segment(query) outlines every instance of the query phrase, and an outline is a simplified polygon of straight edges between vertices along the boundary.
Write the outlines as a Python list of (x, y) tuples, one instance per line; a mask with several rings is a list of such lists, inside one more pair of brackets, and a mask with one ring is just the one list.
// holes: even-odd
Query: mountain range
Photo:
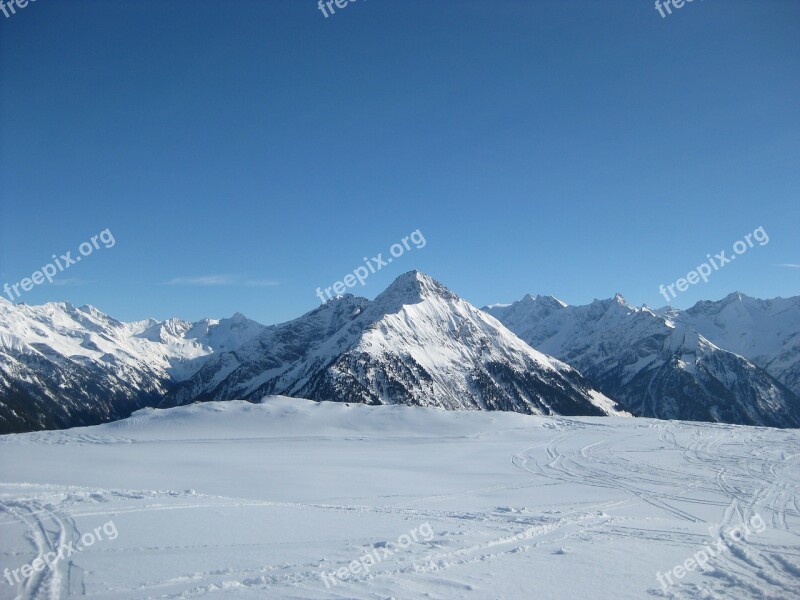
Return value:
[(121, 322), (91, 307), (59, 303), (31, 306), (0, 300), (0, 433), (89, 425), (123, 418), (142, 407), (171, 407), (200, 401), (241, 399), (255, 401), (273, 393), (319, 400), (375, 404), (405, 404), (452, 410), (497, 410), (546, 415), (596, 416), (616, 414), (800, 428), (798, 377), (800, 366), (800, 298), (761, 301), (736, 293), (719, 302), (700, 303), (689, 310), (635, 308), (620, 296), (573, 308), (552, 297), (528, 296), (510, 305), (494, 305), (479, 310), (427, 275), (414, 271), (404, 274), (373, 300), (343, 294), (290, 322), (266, 327), (239, 314), (227, 319)]
[(800, 324), (800, 298), (760, 301), (735, 292), (719, 302), (703, 302), (686, 311), (669, 308), (654, 310), (630, 306), (621, 295), (582, 306), (571, 306), (551, 296), (527, 296), (511, 305), (493, 305), (484, 308), (530, 345), (575, 367), (603, 392), (616, 400), (622, 408), (637, 416), (783, 427), (800, 427), (800, 399), (796, 388), (800, 351), (798, 347)]

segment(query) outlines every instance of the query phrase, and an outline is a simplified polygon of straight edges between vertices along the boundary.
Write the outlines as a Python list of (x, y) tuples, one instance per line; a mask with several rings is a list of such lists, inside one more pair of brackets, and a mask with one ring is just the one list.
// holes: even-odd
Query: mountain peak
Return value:
[(726, 303), (737, 302), (742, 302), (747, 300), (751, 300), (752, 298), (743, 293), (739, 291), (734, 291), (724, 298), (722, 301)]
[(458, 299), (457, 295), (431, 277), (417, 270), (414, 270), (401, 275), (383, 292), (375, 299), (375, 303), (382, 305), (386, 304), (397, 305), (415, 304), (428, 299), (441, 298), (447, 300)]
[(526, 294), (518, 303), (522, 305), (537, 305), (541, 307), (554, 308), (563, 308), (568, 306), (566, 303), (552, 295)]
[(685, 311), (688, 315), (711, 314), (717, 314), (726, 309), (737, 311), (758, 305), (763, 303), (764, 301), (753, 298), (739, 291), (734, 291), (718, 301), (705, 300), (701, 300)]
[(397, 277), (394, 283), (405, 282), (417, 282), (423, 284), (436, 284), (441, 285), (428, 275), (416, 269), (407, 272)]
[(526, 294), (521, 300), (508, 304), (496, 304), (487, 306), (482, 309), (502, 321), (507, 326), (511, 323), (511, 330), (515, 326), (523, 327), (523, 324), (538, 321), (547, 317), (568, 307), (566, 303), (553, 296), (549, 296)]
[(628, 303), (626, 299), (619, 293), (616, 293), (614, 297), (600, 300), (601, 299), (596, 299), (588, 305), (594, 312), (605, 312), (611, 309), (615, 309), (624, 308), (626, 312), (638, 310)]

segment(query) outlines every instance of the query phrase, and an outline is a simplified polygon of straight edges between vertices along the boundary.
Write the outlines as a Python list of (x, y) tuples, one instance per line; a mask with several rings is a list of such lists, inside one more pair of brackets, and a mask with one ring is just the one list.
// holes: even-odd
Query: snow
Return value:
[(101, 363), (112, 363), (140, 370), (153, 370), (160, 375), (180, 381), (192, 375), (211, 354), (236, 348), (259, 335), (266, 327), (237, 314), (229, 319), (216, 320), (206, 319), (194, 324), (174, 318), (161, 322), (151, 319), (124, 324), (89, 305), (78, 308), (67, 302), (50, 303), (34, 306), (6, 302), (0, 305), (0, 351), (9, 350), (31, 354), (38, 352), (37, 345), (49, 348), (65, 357), (79, 357)]
[[(0, 598), (60, 598), (72, 594), (101, 599), (187, 598), (357, 598), (549, 598), (791, 598), (800, 596), (800, 435), (798, 431), (646, 419), (546, 417), (494, 412), (450, 412), (420, 407), (348, 405), (271, 396), (262, 405), (239, 402), (197, 404), (166, 410), (144, 409), (125, 420), (97, 427), (0, 436), (0, 568), (16, 569), (112, 520), (119, 536), (102, 540), (13, 587), (0, 578)], [(693, 570), (663, 591), (657, 578), (721, 539), (724, 550), (710, 560), (707, 571)], [(366, 574), (362, 571), (327, 588), (321, 574), (344, 569), (370, 552), (382, 557)], [(736, 540), (732, 528), (761, 516), (766, 527)], [(401, 547), (402, 536), (428, 529), (432, 531)]]

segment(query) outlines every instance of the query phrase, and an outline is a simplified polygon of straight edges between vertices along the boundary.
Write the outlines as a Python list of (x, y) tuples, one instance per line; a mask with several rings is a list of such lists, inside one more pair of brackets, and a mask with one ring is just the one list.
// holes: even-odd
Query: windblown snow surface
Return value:
[[(511, 413), (449, 412), (420, 407), (347, 405), (274, 397), (261, 404), (238, 402), (197, 404), (165, 410), (144, 409), (125, 420), (95, 427), (0, 436), (0, 569), (16, 570), (68, 544), (112, 521), (116, 536), (107, 535), (14, 585), (0, 579), (0, 598), (63, 598), (80, 595), (100, 599), (187, 598), (355, 598), (359, 599), (456, 598), (800, 598), (800, 431), (645, 419), (538, 417)], [(695, 568), (679, 578), (672, 571), (706, 548), (715, 550), (704, 571)], [(672, 585), (659, 583), (657, 573), (671, 573)]]

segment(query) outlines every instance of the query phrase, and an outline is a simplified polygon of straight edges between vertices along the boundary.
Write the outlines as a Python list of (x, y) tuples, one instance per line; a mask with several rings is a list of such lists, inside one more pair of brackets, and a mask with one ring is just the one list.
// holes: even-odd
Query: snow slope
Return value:
[[(0, 436), (0, 569), (18, 569), (111, 521), (119, 536), (97, 542), (13, 587), (0, 579), (0, 599), (63, 598), (71, 594), (111, 600), (199, 598), (272, 599), (396, 598), (457, 599), (692, 598), (727, 599), (800, 597), (800, 431), (644, 419), (547, 417), (495, 412), (450, 412), (420, 407), (348, 405), (272, 397), (264, 403), (214, 402), (164, 410), (144, 409), (125, 420), (95, 427)], [(720, 544), (704, 571), (695, 570), (662, 589), (657, 574), (670, 572), (704, 548)], [(379, 558), (367, 573), (351, 565), (369, 553)], [(763, 522), (739, 540), (735, 526)], [(331, 580), (330, 572), (343, 568), (348, 578)]]

